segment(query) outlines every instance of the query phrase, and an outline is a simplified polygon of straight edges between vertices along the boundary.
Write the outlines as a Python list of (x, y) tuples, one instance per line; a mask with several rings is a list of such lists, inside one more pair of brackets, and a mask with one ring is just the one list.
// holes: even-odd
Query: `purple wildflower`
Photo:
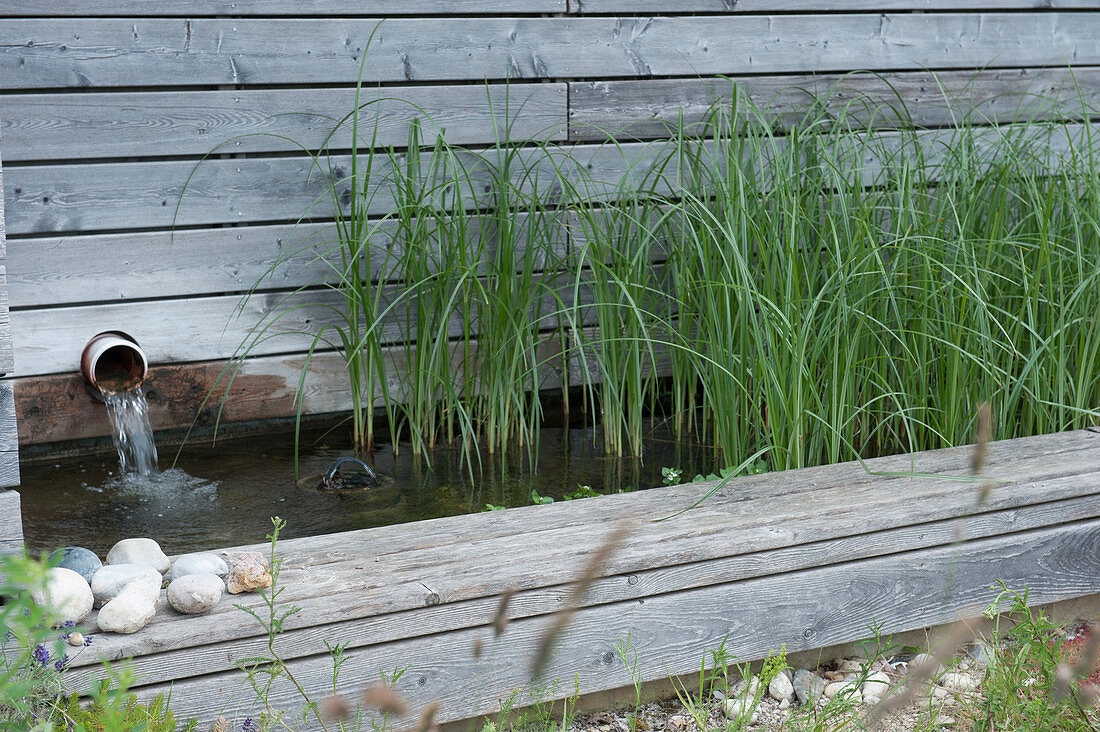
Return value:
[(257, 728), (255, 727), (253, 722), (253, 718), (249, 716), (245, 718), (241, 728), (242, 732), (259, 732)]
[(92, 637), (93, 636), (89, 635), (85, 637), (84, 642), (84, 647), (89, 647), (92, 643)]
[(64, 671), (67, 667), (69, 662), (69, 658), (66, 653), (61, 659), (57, 660), (54, 664), (54, 668), (59, 672)]
[(75, 623), (71, 620), (67, 620), (62, 624), (61, 628), (71, 628), (75, 626)]
[(32, 653), (33, 659), (41, 665), (46, 666), (49, 662), (50, 656), (49, 652), (43, 644), (37, 644)]

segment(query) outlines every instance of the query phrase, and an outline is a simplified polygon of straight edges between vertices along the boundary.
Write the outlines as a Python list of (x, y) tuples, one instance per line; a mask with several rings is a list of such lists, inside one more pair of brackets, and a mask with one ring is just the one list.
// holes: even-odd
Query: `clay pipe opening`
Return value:
[(136, 341), (129, 335), (120, 331), (108, 331), (96, 335), (86, 345), (81, 356), (81, 373), (87, 384), (93, 388), (93, 393), (115, 393), (135, 389), (144, 381), (148, 368), (148, 362), (145, 354)]

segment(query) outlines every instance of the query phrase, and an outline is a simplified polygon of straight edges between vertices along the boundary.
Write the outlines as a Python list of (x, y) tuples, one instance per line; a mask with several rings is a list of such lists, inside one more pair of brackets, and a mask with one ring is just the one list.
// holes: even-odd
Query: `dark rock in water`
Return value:
[(90, 583), (92, 577), (102, 566), (102, 562), (94, 552), (82, 547), (66, 547), (51, 554), (51, 559), (56, 559), (60, 554), (61, 560), (57, 566), (75, 571)]

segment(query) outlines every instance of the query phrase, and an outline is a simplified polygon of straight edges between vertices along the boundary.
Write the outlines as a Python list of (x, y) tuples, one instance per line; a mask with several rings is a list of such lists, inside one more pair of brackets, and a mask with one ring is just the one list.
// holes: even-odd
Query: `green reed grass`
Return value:
[[(538, 393), (554, 370), (579, 378), (608, 453), (639, 455), (647, 417), (666, 413), (679, 434), (711, 442), (727, 465), (764, 453), (772, 470), (963, 443), (970, 436), (979, 403), (992, 404), (999, 439), (1080, 427), (1095, 422), (1100, 406), (1100, 173), (1092, 128), (1073, 122), (1000, 124), (963, 113), (946, 129), (913, 130), (905, 108), (855, 100), (847, 108), (823, 97), (804, 117), (781, 127), (731, 86), (702, 124), (679, 123), (666, 141), (582, 149), (512, 138), (510, 121), (498, 124), (493, 144), (477, 151), (451, 145), (427, 117), (411, 126), (406, 150), (378, 151), (366, 104), (338, 123), (353, 130), (349, 173), (323, 153), (314, 160), (326, 177), (336, 236), (319, 255), (334, 273), (323, 285), (339, 295), (311, 350), (333, 348), (344, 355), (353, 402), (355, 443), (369, 450), (376, 404), (419, 456), (441, 442), (459, 441), (470, 455), (479, 444), (494, 453), (535, 446), (542, 416)], [(382, 195), (393, 196), (391, 214), (370, 217)], [(1062, 117), (1088, 120), (1097, 113), (1083, 104)], [(275, 315), (256, 335), (277, 331)]]

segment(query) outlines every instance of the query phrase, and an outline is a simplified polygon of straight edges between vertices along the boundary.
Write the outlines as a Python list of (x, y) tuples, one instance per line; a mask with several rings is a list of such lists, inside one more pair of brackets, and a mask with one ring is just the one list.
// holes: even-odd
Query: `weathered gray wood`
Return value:
[[(8, 166), (6, 189), (9, 234), (89, 231), (133, 228), (138, 221), (143, 228), (257, 222), (294, 221), (303, 215), (321, 220), (334, 214), (324, 177), (332, 178), (344, 209), (348, 206), (350, 163), (348, 156), (334, 156), (317, 172), (309, 158), (292, 157), (207, 160), (200, 165), (187, 161), (41, 166)], [(600, 201), (615, 195), (624, 179), (630, 185), (647, 187), (673, 149), (665, 142), (523, 150), (511, 163), (513, 189), (551, 203), (559, 197), (563, 179), (577, 187), (580, 197)], [(464, 171), (449, 193), (460, 192), (463, 206), (492, 205), (498, 166), (497, 151), (456, 151), (454, 160)], [(911, 135), (891, 132), (875, 133), (869, 147), (884, 156), (910, 151), (910, 145), (919, 144), (932, 172), (948, 153), (947, 144), (956, 133), (950, 130), (930, 130)], [(401, 175), (405, 154), (377, 159), (363, 210), (372, 215), (386, 215), (395, 208), (395, 175)], [(866, 147), (860, 138), (833, 140), (830, 150), (844, 170), (859, 170), (866, 185), (877, 183), (884, 169), (879, 155), (861, 154)], [(1084, 125), (1072, 124), (1050, 129), (1028, 125), (1019, 134), (1057, 154), (1080, 147), (1087, 134)], [(972, 136), (975, 149), (988, 156), (1014, 129), (977, 129)], [(762, 177), (767, 175), (766, 161), (754, 160)], [(658, 181), (657, 192), (670, 189)], [(425, 170), (430, 153), (422, 153)], [(772, 147), (782, 149), (781, 138)]]
[[(23, 546), (23, 536), (20, 503), (20, 496), (16, 491), (8, 490), (0, 490), (0, 555), (21, 553)], [(0, 453), (0, 481), (11, 480), (10, 472), (11, 468), (6, 457), (12, 453)], [(13, 484), (4, 482), (4, 486)], [(16, 483), (18, 482), (16, 471)]]
[(960, 2), (956, 0), (809, 0), (802, 2), (793, 0), (659, 0), (571, 0), (570, 13), (656, 13), (664, 15), (699, 12), (728, 13), (808, 12), (816, 11), (839, 12), (852, 12), (958, 10), (971, 9), (986, 11), (1016, 9), (1098, 9), (1095, 0), (1001, 0)]
[[(558, 13), (566, 11), (566, 0), (103, 0), (51, 0), (48, 11), (51, 16), (66, 17), (126, 16), (151, 17), (176, 16), (247, 16), (251, 15), (274, 16), (422, 15), (443, 16), (454, 14)], [(40, 17), (44, 15), (43, 5), (35, 0), (5, 0), (0, 17)], [(1002, 0), (998, 4), (1006, 7), (1023, 6), (1020, 0)], [(1060, 6), (1066, 0), (1056, 0)]]
[[(586, 596), (588, 605), (636, 600), (717, 584), (871, 558), (884, 554), (950, 545), (961, 535), (973, 540), (1100, 516), (1095, 494), (1078, 498), (850, 536), (740, 554), (704, 561), (614, 574), (594, 582)], [(153, 656), (142, 661), (143, 683), (157, 683), (213, 671), (234, 669), (237, 662), (261, 654), (266, 641), (255, 621), (234, 608), (222, 608), (206, 619), (182, 619), (168, 611), (138, 637), (103, 636), (95, 654), (73, 662), (76, 667), (93, 666), (77, 676), (86, 687), (88, 674), (94, 674), (98, 658), (116, 660), (137, 654)], [(431, 569), (428, 574), (415, 575), (365, 556), (358, 565), (369, 568), (372, 576), (398, 578), (421, 576), (421, 580), (402, 580), (385, 587), (387, 595), (409, 596), (409, 607), (396, 613), (342, 616), (340, 630), (343, 637), (368, 639), (373, 644), (476, 626), (492, 615), (498, 598), (491, 595), (452, 600), (447, 597), (449, 566), (461, 574), (466, 571), (461, 560)], [(352, 566), (341, 571), (326, 565), (316, 566), (297, 561), (287, 564), (287, 582), (295, 583), (312, 575), (321, 580), (309, 596), (286, 594), (283, 599), (300, 607), (310, 623), (295, 622), (276, 647), (285, 660), (323, 653), (325, 636), (332, 629), (319, 621), (351, 601), (340, 598), (340, 585), (347, 587), (361, 583)], [(533, 617), (559, 609), (564, 589), (559, 585), (531, 587), (518, 592), (511, 605), (510, 618)], [(370, 593), (384, 586), (385, 581), (362, 589), (359, 596), (371, 607)], [(580, 553), (558, 558), (563, 567), (584, 560)], [(182, 645), (188, 649), (185, 658), (172, 654), (154, 655)], [(206, 638), (210, 644), (193, 648), (186, 637)], [(422, 599), (433, 591), (442, 603), (424, 605)], [(241, 603), (258, 610), (255, 598), (245, 596)], [(188, 622), (186, 635), (172, 623)], [(456, 551), (467, 558), (473, 552), (464, 546)], [(483, 570), (476, 570), (468, 582), (476, 583)], [(635, 553), (639, 550), (623, 547), (618, 554)], [(522, 585), (523, 577), (510, 578), (514, 585)]]
[[(859, 14), (629, 18), (556, 17), (552, 18), (480, 18), (442, 23), (435, 19), (349, 20), (66, 19), (6, 21), (0, 29), (0, 73), (4, 89), (173, 85), (186, 84), (297, 84), (353, 82), (360, 76), (361, 57), (376, 26), (364, 72), (366, 81), (403, 81), (657, 76), (849, 70), (864, 68), (887, 70), (1020, 66), (1100, 64), (1100, 50), (1095, 42), (1100, 14), (1066, 12), (1030, 13)], [(836, 39), (868, 39), (858, 43), (839, 43)]]
[[(593, 542), (577, 543), (578, 531), (599, 540), (620, 520), (636, 524), (608, 567), (609, 585), (591, 592), (592, 601), (608, 602), (868, 556), (894, 549), (916, 548), (1042, 526), (1043, 522), (1095, 517), (1100, 513), (1097, 438), (1082, 435), (1076, 450), (1013, 461), (1009, 452), (1026, 441), (1005, 442), (1000, 451), (1011, 463), (991, 468), (992, 473), (1027, 476), (997, 488), (976, 515), (961, 526), (954, 521), (975, 512), (975, 488), (946, 478), (892, 478), (868, 475), (854, 463), (776, 475), (788, 492), (759, 492), (759, 476), (739, 479), (699, 509), (668, 522), (650, 522), (690, 499), (685, 490), (701, 493), (705, 486), (666, 488), (563, 505), (542, 512), (534, 507), (509, 511), (494, 520), (476, 515), (283, 543), (285, 600), (305, 610), (286, 624), (288, 629), (491, 597), (508, 586), (524, 590), (558, 586), (572, 575), (548, 569), (581, 565)], [(225, 606), (202, 618), (156, 620), (141, 636), (107, 639), (98, 648), (111, 657), (191, 645), (196, 636), (213, 643), (259, 632), (248, 617)], [(553, 611), (561, 601), (560, 593), (543, 594), (523, 602), (520, 615)], [(922, 524), (907, 528), (914, 505), (920, 505)], [(959, 463), (969, 450), (938, 451)], [(428, 634), (439, 629), (424, 620), (418, 630)], [(930, 468), (924, 455), (918, 455), (919, 470)], [(782, 559), (780, 550), (794, 548), (792, 558)], [(339, 599), (342, 593), (354, 593), (355, 602)], [(245, 597), (243, 603), (255, 607), (259, 598)], [(1057, 444), (1045, 439), (1042, 452)], [(875, 468), (898, 459), (874, 461)], [(185, 631), (173, 623), (194, 625)]]
[(11, 373), (15, 370), (12, 343), (12, 331), (11, 318), (9, 309), (8, 292), (6, 284), (6, 266), (0, 263), (0, 375)]
[[(339, 261), (339, 238), (332, 224), (304, 224), (184, 230), (102, 235), (48, 237), (14, 240), (9, 250), (9, 291), (12, 307), (27, 309), (34, 306), (133, 300), (246, 291), (250, 289), (287, 289), (338, 281), (331, 265)], [(522, 213), (515, 218), (514, 241), (518, 259), (534, 241), (538, 269), (554, 266), (553, 259), (564, 255), (567, 237), (564, 227), (555, 225), (553, 217), (545, 219), (548, 230)], [(383, 282), (399, 278), (398, 257), (403, 248), (394, 239), (395, 223), (379, 219), (369, 237), (372, 281)], [(487, 257), (496, 249), (499, 241), (490, 218), (470, 216), (468, 241), (484, 245)]]
[[(79, 94), (35, 94), (6, 97), (0, 127), (4, 135), (4, 155), (9, 164), (16, 161), (173, 155), (204, 155), (216, 148), (225, 153), (318, 150), (326, 144), (333, 150), (351, 148), (351, 119), (328, 141), (332, 129), (356, 108), (355, 88)], [(465, 145), (490, 143), (509, 134), (512, 139), (563, 139), (566, 125), (566, 84), (515, 84), (510, 85), (365, 88), (360, 92), (360, 146), (407, 146), (411, 120), (420, 119), (424, 142), (431, 144), (439, 130), (445, 130), (448, 143)]]
[(691, 130), (704, 122), (719, 102), (730, 103), (735, 83), (744, 105), (740, 111), (752, 122), (760, 118), (783, 125), (794, 124), (808, 115), (842, 115), (850, 123), (882, 127), (907, 126), (933, 127), (958, 124), (965, 121), (1007, 123), (1024, 120), (1072, 119), (1093, 114), (1100, 108), (1100, 68), (1055, 68), (980, 71), (900, 72), (884, 77), (869, 73), (784, 76), (743, 76), (724, 79), (676, 79), (578, 82), (570, 84), (570, 140), (604, 139), (609, 135), (648, 138), (668, 135), (682, 120)]
[[(578, 612), (559, 641), (540, 686), (558, 679), (572, 692), (571, 681), (577, 673), (581, 694), (628, 684), (623, 668), (615, 672), (613, 645), (629, 635), (641, 658), (640, 675), (644, 682), (695, 671), (706, 650), (727, 639), (726, 649), (741, 659), (760, 658), (785, 643), (788, 653), (865, 638), (871, 617), (885, 634), (953, 621), (960, 613), (975, 614), (997, 598), (997, 580), (1019, 591), (1028, 590), (1030, 602), (1041, 603), (1100, 592), (1100, 521), (1094, 520), (975, 542), (959, 547), (944, 547), (667, 594), (646, 599), (586, 607)], [(529, 684), (529, 663), (550, 620), (546, 616), (513, 621), (496, 645), (488, 628), (476, 628), (350, 650), (340, 688), (351, 693), (377, 681), (379, 672), (409, 667), (396, 688), (412, 704), (410, 722), (427, 702), (440, 700), (439, 721), (455, 720), (492, 712), (511, 689)], [(178, 709), (195, 710), (207, 721), (225, 711), (244, 715), (254, 702), (239, 671), (173, 682), (172, 698)], [(324, 696), (331, 681), (331, 661), (325, 656), (293, 661), (288, 665), (310, 694)], [(275, 708), (299, 708), (302, 702), (288, 684), (277, 684), (268, 698)], [(488, 643), (487, 660), (473, 658), (472, 647), (476, 637)], [(158, 685), (139, 690), (144, 697), (168, 688)], [(766, 613), (769, 623), (758, 622)]]

